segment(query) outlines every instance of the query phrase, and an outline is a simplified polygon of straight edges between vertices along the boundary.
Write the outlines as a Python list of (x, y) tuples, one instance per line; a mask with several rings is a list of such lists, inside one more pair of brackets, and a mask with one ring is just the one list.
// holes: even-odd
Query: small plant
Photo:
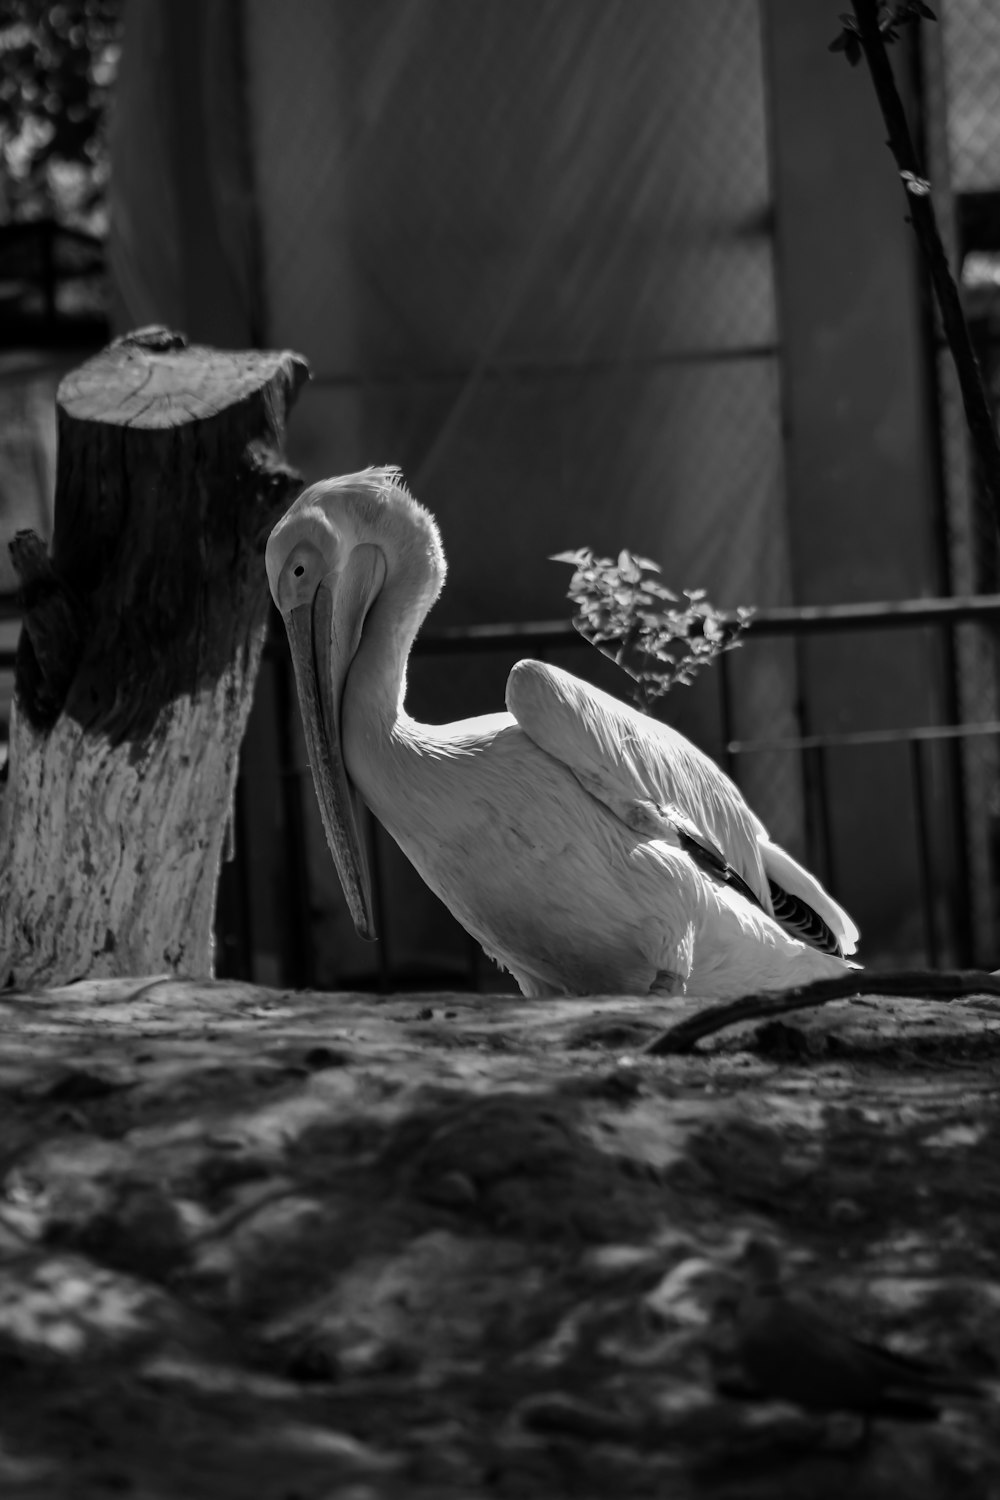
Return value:
[(649, 713), (654, 703), (676, 683), (689, 684), (699, 669), (708, 665), (722, 652), (736, 647), (755, 610), (740, 606), (733, 615), (720, 613), (701, 590), (684, 590), (681, 599), (655, 576), (662, 571), (655, 562), (622, 549), (617, 559), (596, 556), (589, 548), (555, 554), (551, 560), (570, 564), (575, 569), (567, 593), (576, 608), (572, 623), (582, 636), (626, 672), (633, 682), (632, 701), (642, 712)]

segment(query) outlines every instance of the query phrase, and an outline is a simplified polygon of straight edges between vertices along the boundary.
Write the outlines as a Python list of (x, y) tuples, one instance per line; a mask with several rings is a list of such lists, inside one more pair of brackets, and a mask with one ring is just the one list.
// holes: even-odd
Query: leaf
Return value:
[(838, 17), (842, 26), (842, 30), (828, 46), (828, 50), (832, 52), (849, 51), (853, 37), (856, 41), (858, 25), (856, 17), (850, 13), (841, 13)]
[(627, 550), (622, 550), (618, 556), (618, 569), (621, 579), (630, 583), (638, 583), (641, 579), (641, 569), (637, 562)]
[(578, 549), (550, 555), (548, 560), (567, 563), (579, 567), (585, 566), (591, 558), (590, 549)]
[(679, 596), (664, 585), (655, 580), (645, 580), (645, 589), (656, 597), (669, 602), (676, 602)]
[(931, 186), (928, 180), (921, 178), (909, 171), (903, 170), (900, 175), (908, 192), (915, 196), (924, 197), (929, 195), (931, 191)]

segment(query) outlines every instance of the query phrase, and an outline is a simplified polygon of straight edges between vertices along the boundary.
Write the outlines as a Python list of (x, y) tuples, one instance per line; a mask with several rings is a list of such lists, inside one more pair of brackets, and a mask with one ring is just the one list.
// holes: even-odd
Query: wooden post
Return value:
[(156, 974), (211, 976), (216, 889), (242, 739), (266, 628), (268, 596), (262, 556), (268, 532), (301, 480), (281, 459), (286, 414), (309, 370), (291, 353), (231, 352), (187, 345), (183, 337), (152, 327), (119, 340), (62, 381), (58, 394), (58, 461), (52, 556), (32, 533), (19, 533), (10, 547), (23, 587), (26, 614), (17, 657), (7, 782), (0, 803), (0, 984), (53, 985), (83, 977)]

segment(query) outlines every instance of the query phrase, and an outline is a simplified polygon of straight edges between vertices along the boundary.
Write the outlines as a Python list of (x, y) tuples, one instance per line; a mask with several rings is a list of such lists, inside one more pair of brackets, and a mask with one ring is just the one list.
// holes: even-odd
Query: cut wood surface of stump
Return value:
[(51, 984), (87, 976), (158, 972), (211, 976), (216, 889), (242, 739), (266, 629), (268, 599), (262, 552), (270, 528), (301, 480), (282, 460), (286, 414), (308, 372), (304, 361), (289, 352), (229, 352), (187, 345), (183, 337), (154, 327), (121, 339), (64, 379), (58, 391), (58, 456), (54, 531), (50, 553), (33, 533), (19, 533), (10, 546), (22, 583), (25, 618), (17, 655), (7, 780), (0, 803), (0, 983)]

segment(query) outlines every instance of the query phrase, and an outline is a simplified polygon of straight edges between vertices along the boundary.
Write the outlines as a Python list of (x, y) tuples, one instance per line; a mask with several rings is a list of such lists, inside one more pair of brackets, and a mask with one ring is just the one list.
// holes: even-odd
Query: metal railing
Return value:
[[(932, 968), (940, 961), (944, 945), (939, 927), (932, 864), (926, 755), (933, 744), (955, 747), (985, 737), (1000, 738), (1000, 720), (916, 725), (829, 733), (804, 732), (767, 739), (741, 739), (734, 734), (733, 667), (730, 655), (721, 655), (712, 674), (717, 684), (721, 729), (721, 762), (738, 783), (748, 756), (778, 751), (798, 756), (807, 803), (816, 810), (806, 858), (821, 877), (832, 884), (830, 828), (835, 816), (828, 765), (829, 754), (891, 744), (905, 746), (909, 764), (925, 954)], [(316, 982), (306, 835), (308, 813), (304, 793), (309, 767), (300, 760), (293, 728), (297, 711), (283, 630), (271, 631), (266, 656), (275, 674), (277, 755), (281, 784), (285, 847), (280, 851), (285, 908), (283, 915), (282, 980), (305, 987)], [(1000, 595), (759, 610), (747, 630), (747, 646), (764, 638), (805, 638), (841, 632), (878, 632), (931, 627), (949, 637), (958, 627), (972, 623), (991, 628), (1000, 622)], [(417, 639), (416, 658), (508, 653), (512, 661), (527, 654), (538, 657), (588, 646), (568, 621), (546, 620), (429, 628)], [(243, 867), (250, 833), (242, 784), (236, 800), (236, 860), (225, 872), (220, 902), (220, 968), (233, 975), (252, 978), (250, 897)], [(373, 824), (369, 833), (377, 923), (384, 940), (379, 944), (375, 975), (369, 980), (352, 978), (350, 984), (389, 989), (407, 978), (389, 962), (394, 917), (383, 879), (380, 843), (385, 836)], [(477, 987), (482, 972), (477, 951), (470, 943), (464, 981)], [(969, 963), (971, 939), (967, 932), (959, 938), (957, 961)], [(969, 882), (964, 842), (959, 838), (959, 879)], [(12, 668), (14, 651), (0, 649), (0, 670)], [(0, 618), (11, 618), (11, 601), (0, 597)], [(439, 977), (454, 985), (455, 972)]]
[[(982, 737), (1000, 737), (1000, 719), (838, 732), (808, 733), (764, 739), (740, 739), (733, 735), (731, 667), (725, 655), (719, 659), (719, 681), (724, 729), (723, 765), (738, 783), (740, 779), (740, 758), (769, 751), (793, 752), (799, 756), (807, 805), (815, 810), (813, 835), (807, 837), (807, 860), (831, 889), (838, 888), (832, 857), (832, 819), (829, 767), (829, 752), (892, 745), (906, 746), (916, 841), (925, 961), (932, 969), (940, 963), (945, 945), (940, 931), (932, 869), (928, 752), (935, 743), (956, 749)], [(750, 629), (759, 636), (803, 638), (816, 635), (932, 627), (947, 634), (948, 660), (954, 673), (956, 628), (972, 623), (993, 627), (1000, 622), (1000, 595), (778, 609), (758, 613)], [(961, 786), (962, 770), (954, 759), (951, 766), (959, 815), (954, 832), (958, 851), (958, 895), (959, 927), (953, 960), (966, 966), (975, 962), (974, 939), (969, 922), (970, 880), (965, 800)]]

